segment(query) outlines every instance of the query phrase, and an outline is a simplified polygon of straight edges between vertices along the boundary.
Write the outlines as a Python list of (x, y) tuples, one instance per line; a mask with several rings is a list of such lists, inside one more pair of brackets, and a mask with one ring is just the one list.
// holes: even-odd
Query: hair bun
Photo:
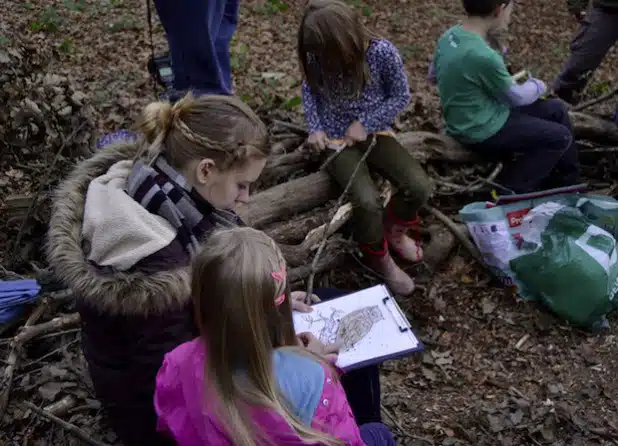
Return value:
[(163, 134), (167, 133), (172, 123), (173, 117), (173, 110), (172, 105), (168, 102), (159, 101), (148, 104), (144, 110), (140, 129), (144, 134), (148, 143), (151, 144), (159, 137)]

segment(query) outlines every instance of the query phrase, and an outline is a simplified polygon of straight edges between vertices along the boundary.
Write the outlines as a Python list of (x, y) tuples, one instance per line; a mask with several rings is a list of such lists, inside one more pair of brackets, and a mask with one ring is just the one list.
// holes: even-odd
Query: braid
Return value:
[(258, 116), (245, 104), (237, 98), (229, 96), (211, 95), (196, 97), (189, 93), (173, 105), (168, 102), (156, 102), (147, 107), (139, 127), (146, 137), (145, 147), (138, 156), (142, 156), (143, 151), (147, 148), (153, 160), (163, 152), (172, 166), (177, 168), (185, 166), (190, 160), (208, 158), (212, 158), (220, 168), (226, 170), (234, 165), (244, 163), (251, 157), (264, 158), (270, 154), (267, 129)]

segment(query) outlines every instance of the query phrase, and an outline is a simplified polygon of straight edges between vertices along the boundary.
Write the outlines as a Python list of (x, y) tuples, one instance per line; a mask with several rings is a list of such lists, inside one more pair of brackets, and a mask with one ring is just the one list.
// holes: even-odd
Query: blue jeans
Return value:
[[(369, 423), (379, 423), (381, 420), (381, 408), (380, 401), (381, 397), (380, 388), (380, 380), (379, 367), (376, 365), (361, 368), (345, 373), (341, 378), (341, 382), (346, 394), (349, 403), (358, 425), (363, 425)], [(324, 301), (345, 295), (351, 292), (332, 288), (318, 288), (313, 291), (320, 299)]]
[(384, 425), (380, 423), (368, 423), (360, 426), (360, 435), (366, 446), (396, 446), (396, 443), (389, 429)]
[(168, 39), (172, 62), (172, 69), (174, 76), (174, 89), (180, 91), (192, 90), (199, 94), (232, 94), (232, 79), (230, 61), (230, 44), (238, 23), (239, 0), (184, 0), (180, 1), (156, 0), (154, 2)]
[(488, 158), (503, 159), (516, 154), (520, 155), (515, 162), (507, 161), (502, 174), (498, 179), (499, 183), (517, 193), (526, 193), (549, 188), (578, 184), (579, 177), (578, 149), (573, 137), (572, 127), (566, 106), (561, 100), (539, 100), (527, 106), (513, 108), (509, 117), (502, 129), (485, 141), (467, 145), (468, 149)]

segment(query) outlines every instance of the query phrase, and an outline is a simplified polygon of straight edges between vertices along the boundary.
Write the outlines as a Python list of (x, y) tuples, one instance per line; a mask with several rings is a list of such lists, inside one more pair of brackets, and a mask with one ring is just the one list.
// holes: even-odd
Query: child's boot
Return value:
[(391, 211), (391, 207), (388, 205), (385, 223), (385, 233), (386, 239), (391, 249), (401, 258), (410, 262), (420, 262), (423, 258), (423, 251), (420, 242), (420, 237), (416, 237), (412, 238), (407, 235), (408, 230), (412, 228), (418, 228), (419, 222), (419, 217), (409, 221), (402, 221), (393, 216)]
[(412, 293), (415, 288), (414, 280), (408, 274), (398, 267), (391, 256), (388, 251), (388, 242), (384, 239), (382, 249), (378, 251), (371, 249), (369, 246), (361, 245), (361, 249), (364, 254), (365, 264), (382, 277), (389, 288), (394, 294), (406, 296)]

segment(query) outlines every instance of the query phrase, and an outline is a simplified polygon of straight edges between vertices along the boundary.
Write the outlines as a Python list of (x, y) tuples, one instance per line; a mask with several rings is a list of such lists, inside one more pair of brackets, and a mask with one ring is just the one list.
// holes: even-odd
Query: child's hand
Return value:
[(320, 302), (320, 299), (314, 294), (311, 295), (310, 299), (306, 299), (307, 294), (303, 291), (295, 291), (291, 293), (291, 300), (292, 310), (300, 312), (307, 313), (312, 311), (310, 304)]
[(326, 148), (328, 141), (328, 137), (325, 132), (321, 131), (317, 131), (309, 135), (308, 140), (307, 138), (307, 143), (311, 148), (315, 150), (322, 151)]
[(342, 342), (326, 345), (324, 344), (310, 332), (304, 332), (297, 335), (304, 347), (313, 353), (324, 358), (327, 361), (332, 364), (336, 363), (338, 353), (342, 346)]
[(358, 121), (354, 121), (349, 127), (344, 138), (346, 145), (351, 146), (359, 142), (365, 141), (367, 138), (367, 134), (365, 129), (362, 124)]

